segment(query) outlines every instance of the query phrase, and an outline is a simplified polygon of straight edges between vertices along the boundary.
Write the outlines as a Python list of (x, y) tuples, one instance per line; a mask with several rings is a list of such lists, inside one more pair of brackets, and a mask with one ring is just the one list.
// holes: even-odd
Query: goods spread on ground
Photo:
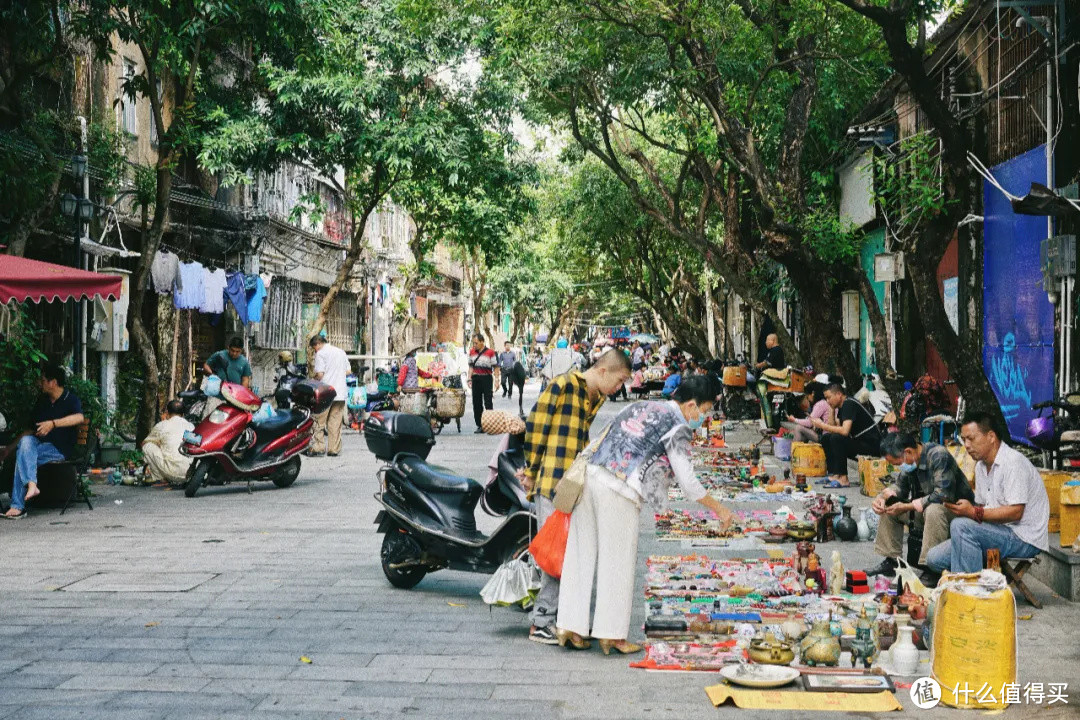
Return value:
[(745, 537), (752, 534), (768, 535), (771, 528), (786, 528), (788, 523), (797, 520), (795, 514), (786, 508), (775, 510), (734, 511), (736, 522), (725, 530), (721, 529), (719, 520), (715, 513), (709, 511), (669, 510), (655, 515), (656, 531), (658, 539), (665, 541), (675, 541), (687, 539), (721, 539)]

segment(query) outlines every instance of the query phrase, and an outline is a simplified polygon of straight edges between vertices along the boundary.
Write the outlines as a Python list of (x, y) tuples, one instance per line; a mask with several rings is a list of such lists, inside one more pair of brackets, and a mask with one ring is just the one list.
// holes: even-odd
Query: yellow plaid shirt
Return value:
[(606, 398), (602, 395), (590, 403), (585, 377), (579, 372), (571, 372), (554, 378), (542, 394), (526, 422), (525, 448), (526, 474), (532, 483), (533, 493), (553, 498), (556, 485), (579, 453), (589, 443), (589, 428)]

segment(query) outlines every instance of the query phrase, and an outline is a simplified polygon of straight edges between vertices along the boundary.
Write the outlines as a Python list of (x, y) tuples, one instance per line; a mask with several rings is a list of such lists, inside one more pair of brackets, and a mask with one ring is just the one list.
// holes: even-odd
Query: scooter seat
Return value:
[(253, 422), (253, 426), (260, 444), (280, 437), (299, 425), (303, 419), (305, 414), (302, 410), (292, 409), (290, 410), (278, 410), (273, 416)]
[(448, 469), (429, 464), (416, 456), (408, 455), (402, 457), (398, 462), (400, 468), (413, 484), (424, 490), (445, 492), (466, 493), (473, 489), (480, 490), (480, 485), (475, 480), (455, 474)]

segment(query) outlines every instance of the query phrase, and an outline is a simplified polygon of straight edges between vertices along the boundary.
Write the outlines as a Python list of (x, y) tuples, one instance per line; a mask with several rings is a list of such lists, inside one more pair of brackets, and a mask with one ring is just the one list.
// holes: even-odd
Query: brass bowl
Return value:
[(797, 540), (808, 540), (816, 536), (817, 532), (817, 528), (814, 524), (804, 521), (788, 522), (787, 531), (787, 536)]

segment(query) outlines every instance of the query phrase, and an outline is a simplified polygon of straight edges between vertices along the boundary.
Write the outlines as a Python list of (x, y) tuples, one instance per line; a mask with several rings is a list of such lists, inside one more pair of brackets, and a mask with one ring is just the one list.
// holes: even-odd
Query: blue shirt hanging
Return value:
[(240, 272), (233, 272), (228, 275), (227, 284), (225, 290), (225, 295), (235, 308), (242, 324), (247, 325), (249, 321), (248, 318), (248, 302), (245, 285), (245, 276)]
[(261, 322), (261, 316), (264, 300), (267, 293), (262, 279), (257, 276), (250, 276), (255, 278), (255, 288), (253, 292), (248, 293), (247, 314), (249, 322)]

